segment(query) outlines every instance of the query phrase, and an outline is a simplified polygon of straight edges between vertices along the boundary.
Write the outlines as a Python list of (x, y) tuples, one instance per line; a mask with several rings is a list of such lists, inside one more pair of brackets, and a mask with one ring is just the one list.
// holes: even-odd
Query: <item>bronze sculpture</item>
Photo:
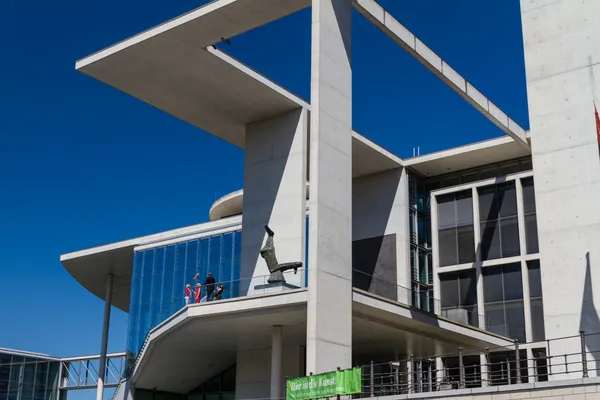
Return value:
[(260, 251), (260, 255), (265, 261), (270, 272), (270, 275), (268, 279), (268, 284), (281, 283), (286, 283), (283, 272), (294, 269), (294, 274), (296, 274), (298, 269), (302, 267), (302, 262), (292, 262), (279, 264), (276, 257), (273, 236), (274, 238), (274, 232), (266, 225), (264, 226), (268, 236), (267, 240), (264, 246)]

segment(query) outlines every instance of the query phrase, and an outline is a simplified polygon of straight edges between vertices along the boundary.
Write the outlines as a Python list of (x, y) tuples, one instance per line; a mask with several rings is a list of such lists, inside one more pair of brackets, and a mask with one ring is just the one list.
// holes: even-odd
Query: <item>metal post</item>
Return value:
[(587, 352), (585, 338), (585, 331), (580, 331), (581, 346), (582, 362), (582, 370), (583, 378), (585, 378), (589, 377), (588, 371), (587, 358)]
[(374, 390), (374, 363), (372, 360), (370, 363), (370, 397), (375, 397)]
[(415, 386), (414, 381), (415, 383), (414, 374), (414, 356), (410, 354), (409, 359), (407, 366), (407, 377), (408, 389), (408, 393), (414, 393), (415, 391)]
[(102, 400), (103, 396), (104, 382), (104, 378), (106, 366), (106, 359), (109, 327), (110, 323), (110, 316), (112, 296), (113, 274), (108, 274), (106, 282), (106, 291), (104, 315), (102, 334), (100, 355), (98, 376), (97, 393), (96, 400)]
[(272, 336), (271, 359), (271, 377), (270, 396), (272, 400), (279, 399), (281, 395), (281, 386), (282, 364), (282, 344), (283, 326), (277, 325), (272, 327)]
[(436, 362), (429, 359), (428, 362), (428, 389), (427, 391), (429, 392), (433, 391), (433, 381), (432, 366), (432, 362)]
[(515, 342), (515, 357), (516, 377), (516, 381), (517, 385), (522, 383), (521, 375), (520, 360), (520, 356), (519, 343), (518, 339), (515, 339), (514, 344)]
[(463, 348), (459, 346), (459, 351), (458, 355), (459, 359), (459, 389), (461, 389), (465, 388), (465, 374), (463, 358)]
[[(337, 394), (336, 399), (339, 400), (340, 400), (340, 396), (341, 395)], [(338, 365), (337, 370), (337, 371), (341, 371), (340, 367)]]
[(550, 345), (550, 340), (546, 340), (547, 344), (547, 351), (546, 355), (547, 357), (547, 365), (548, 371), (547, 375), (548, 377), (552, 375), (551, 368), (551, 364)]

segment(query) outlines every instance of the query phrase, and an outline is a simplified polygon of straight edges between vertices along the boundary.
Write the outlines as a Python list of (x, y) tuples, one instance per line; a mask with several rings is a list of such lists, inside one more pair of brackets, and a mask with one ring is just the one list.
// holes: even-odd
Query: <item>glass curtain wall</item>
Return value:
[(433, 279), (433, 272), (431, 238), (430, 195), (428, 187), (421, 181), (415, 177), (409, 175), (409, 203), (410, 249), (411, 275), (412, 285), (411, 289), (413, 306), (430, 312), (434, 312)]
[(13, 400), (57, 400), (58, 390), (58, 377), (60, 362), (24, 356), (5, 353), (0, 353), (0, 399)]
[[(481, 272), (483, 283), (483, 304), (478, 304), (480, 310), (485, 312), (485, 329), (526, 342), (525, 313), (531, 313), (532, 334), (531, 341), (543, 341), (545, 337), (543, 315), (543, 305), (540, 275), (540, 261), (525, 255), (538, 253), (538, 246), (534, 183), (532, 176), (495, 184), (437, 196), (439, 258), (442, 310), (450, 310), (454, 307), (469, 309), (470, 303), (466, 302), (460, 283), (462, 278), (455, 273), (443, 273), (444, 267), (461, 267), (460, 274), (475, 270), (475, 250), (479, 249), (481, 256)], [(522, 202), (524, 225), (520, 231), (526, 236), (525, 249), (521, 250), (519, 227), (518, 202)], [(473, 232), (473, 212), (479, 213), (481, 242), (476, 244)], [(530, 310), (525, 310), (523, 272), (529, 275)], [(479, 209), (473, 210), (472, 192), (478, 196)], [(522, 187), (522, 198), (517, 197), (517, 188), (519, 181)], [(477, 295), (475, 287), (471, 298), (476, 299)]]
[(440, 275), (440, 285), (442, 302), (441, 307), (442, 315), (447, 317), (455, 321), (474, 326), (479, 326), (479, 319), (477, 303), (477, 282), (475, 270), (471, 269), (458, 272)]
[[(129, 326), (127, 350), (129, 359), (135, 358), (149, 331), (175, 313), (185, 305), (184, 294), (186, 284), (203, 283), (209, 271), (218, 283), (222, 283), (225, 289), (223, 299), (239, 296), (239, 282), (241, 250), (241, 231), (231, 232), (136, 252), (134, 258), (129, 318)], [(196, 274), (200, 274), (198, 281), (193, 279)]]

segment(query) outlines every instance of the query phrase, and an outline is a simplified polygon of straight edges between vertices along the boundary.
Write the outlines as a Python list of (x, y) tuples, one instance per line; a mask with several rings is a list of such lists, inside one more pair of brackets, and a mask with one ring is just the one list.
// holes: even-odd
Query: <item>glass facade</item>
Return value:
[(479, 319), (477, 303), (477, 279), (474, 269), (467, 270), (440, 275), (440, 286), (442, 303), (441, 304), (442, 315), (446, 316), (455, 321), (461, 321), (462, 323), (474, 326), (479, 326)]
[(136, 356), (149, 331), (172, 315), (185, 305), (184, 294), (186, 284), (194, 285), (194, 275), (199, 274), (199, 278), (196, 282), (203, 283), (209, 271), (218, 283), (222, 283), (224, 287), (223, 299), (239, 296), (240, 284), (239, 280), (241, 249), (241, 230), (237, 231), (221, 234), (135, 252), (131, 289), (127, 351), (130, 359)]
[(431, 242), (430, 193), (426, 184), (415, 177), (409, 175), (409, 202), (410, 206), (409, 213), (410, 241), (411, 284), (412, 302), (413, 306), (427, 311), (434, 312), (433, 279), (432, 249)]
[(59, 370), (60, 362), (31, 356), (0, 352), (0, 400), (56, 400), (58, 395), (58, 388)]
[[(527, 255), (538, 253), (537, 223), (533, 177), (510, 179), (503, 178), (500, 183), (441, 194), (436, 196), (438, 224), (437, 228), (440, 272), (440, 292), (442, 310), (448, 312), (453, 309), (460, 308), (474, 314), (479, 310), (485, 315), (485, 329), (522, 341), (543, 341), (545, 337), (539, 261)], [(483, 303), (477, 303), (477, 287), (475, 283), (475, 271), (480, 269), (481, 273)], [(520, 172), (524, 164), (521, 160), (509, 168), (508, 163), (505, 169), (497, 167), (496, 171)], [(475, 242), (473, 215), (479, 216), (480, 234), (479, 244)], [(525, 314), (531, 317), (531, 337), (526, 337)], [(525, 290), (529, 293), (530, 307), (525, 309)], [(524, 288), (523, 274), (528, 274), (529, 279), (528, 288)], [(454, 180), (454, 184), (463, 183), (464, 173)], [(448, 273), (444, 272), (445, 267), (452, 267), (460, 271)], [(522, 197), (517, 196), (518, 185), (522, 186)], [(525, 237), (525, 246), (521, 247), (520, 235)], [(476, 324), (473, 314), (468, 323)], [(523, 226), (518, 225), (520, 217), (524, 222)], [(444, 182), (451, 182), (450, 178), (444, 178)], [(475, 204), (471, 196), (477, 196)], [(475, 262), (478, 254), (481, 258)], [(481, 176), (476, 170), (475, 175)]]
[(473, 207), (472, 190), (457, 192), (437, 197), (438, 209), (438, 238), (440, 259), (439, 260), (440, 267), (475, 262), (475, 256)]

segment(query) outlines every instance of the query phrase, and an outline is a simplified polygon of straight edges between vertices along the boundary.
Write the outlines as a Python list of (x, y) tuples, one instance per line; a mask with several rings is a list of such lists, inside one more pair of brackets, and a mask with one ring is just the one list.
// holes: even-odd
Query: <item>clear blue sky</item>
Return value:
[[(99, 352), (103, 302), (78, 285), (62, 267), (58, 257), (63, 253), (205, 221), (210, 204), (218, 197), (242, 187), (243, 151), (73, 70), (75, 60), (207, 2), (202, 0), (153, 1), (131, 0), (75, 1), (0, 1), (0, 318), (0, 346), (68, 356)], [(354, 104), (354, 129), (401, 156), (409, 156), (418, 144), (425, 153), (502, 135), (500, 131), (362, 17), (355, 13), (353, 38)], [(514, 119), (528, 129), (519, 0), (380, 0), (381, 4)], [(309, 99), (310, 51), (310, 8), (290, 17), (232, 39), (232, 46), (224, 49), (305, 99)], [(114, 309), (109, 351), (125, 350), (127, 315)]]

